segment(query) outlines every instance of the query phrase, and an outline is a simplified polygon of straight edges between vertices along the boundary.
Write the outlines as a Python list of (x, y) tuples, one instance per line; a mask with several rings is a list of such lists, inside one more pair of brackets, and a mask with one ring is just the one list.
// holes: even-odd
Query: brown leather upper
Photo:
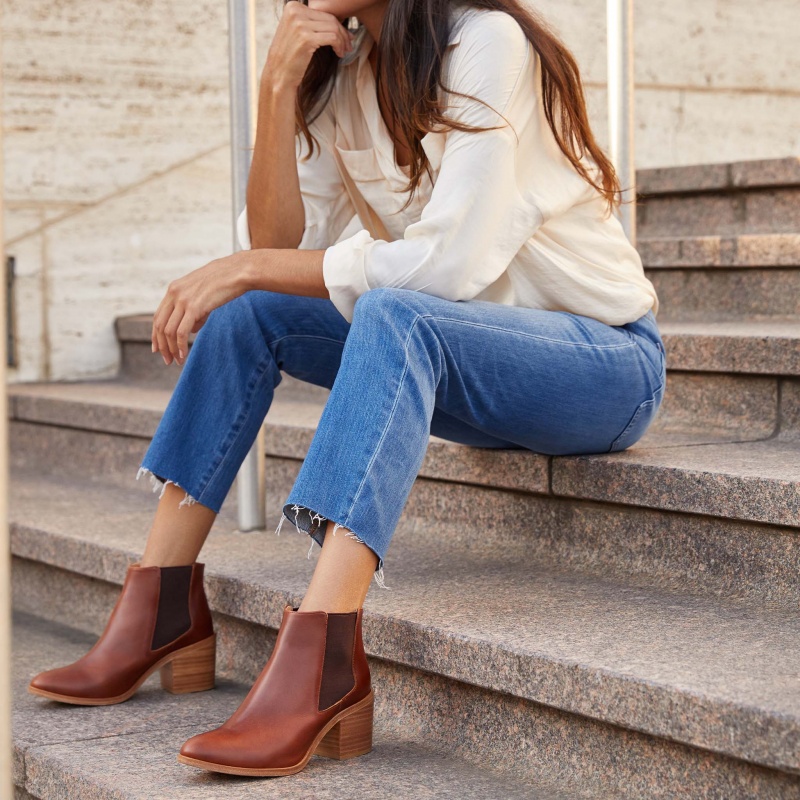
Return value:
[[(98, 699), (115, 697), (128, 691), (148, 668), (169, 653), (207, 638), (213, 634), (212, 620), (203, 585), (204, 564), (197, 562), (184, 568), (192, 572), (188, 582), (182, 579), (179, 570), (162, 572), (159, 566), (142, 567), (137, 563), (129, 566), (122, 589), (105, 629), (89, 652), (72, 664), (42, 672), (31, 681), (31, 686), (66, 696)], [(182, 628), (183, 633), (155, 649), (151, 648), (154, 638), (163, 640)], [(162, 590), (169, 595), (169, 603), (162, 602), (159, 616), (159, 597)], [(189, 628), (185, 629), (185, 609), (188, 605)], [(178, 586), (167, 586), (172, 579)], [(185, 593), (188, 584), (188, 598)]]
[[(367, 696), (371, 690), (370, 675), (361, 637), (362, 609), (346, 614), (330, 614), (338, 620), (329, 626), (327, 613), (323, 611), (300, 612), (286, 605), (274, 648), (264, 668), (237, 710), (222, 726), (187, 739), (180, 751), (182, 755), (209, 762), (231, 766), (258, 769), (290, 767), (300, 762), (321, 729), (333, 716)], [(346, 662), (329, 656), (326, 668), (326, 640), (328, 636), (345, 637), (345, 646), (352, 654)], [(324, 683), (339, 688), (340, 696), (336, 701), (320, 710), (320, 688)], [(348, 636), (343, 618), (350, 616), (352, 631)]]

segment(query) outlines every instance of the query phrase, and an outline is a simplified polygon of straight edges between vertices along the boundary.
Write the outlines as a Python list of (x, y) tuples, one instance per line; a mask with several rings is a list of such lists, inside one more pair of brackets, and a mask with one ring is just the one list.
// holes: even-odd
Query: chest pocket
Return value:
[[(407, 199), (407, 193), (400, 191), (407, 181), (407, 176), (399, 170), (390, 180), (384, 173), (374, 147), (362, 149), (346, 149), (335, 143), (334, 148), (342, 178), (364, 225), (370, 232), (375, 229), (379, 235), (372, 233), (373, 237), (391, 241), (402, 237), (406, 226), (419, 218), (422, 209), (430, 196), (432, 186), (427, 174), (423, 173), (421, 184), (410, 206), (401, 211)], [(429, 132), (421, 140), (435, 178), (439, 171), (446, 137), (445, 133)]]
[(381, 218), (386, 212), (384, 207), (389, 190), (388, 182), (382, 172), (373, 149), (357, 150), (348, 150), (334, 144), (334, 154), (342, 180), (362, 224), (370, 233), (373, 238), (392, 242), (398, 237), (388, 230)]
[(343, 164), (351, 178), (358, 184), (386, 180), (380, 167), (374, 148), (351, 150), (335, 145), (337, 151)]

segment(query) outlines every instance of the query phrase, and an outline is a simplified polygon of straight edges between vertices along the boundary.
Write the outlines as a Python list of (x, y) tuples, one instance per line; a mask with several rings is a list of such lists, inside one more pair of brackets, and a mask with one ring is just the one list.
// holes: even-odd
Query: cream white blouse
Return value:
[[(485, 132), (431, 131), (421, 141), (430, 162), (434, 182), (424, 174), (415, 199), (405, 211), (400, 210), (408, 195), (401, 191), (410, 171), (394, 162), (393, 142), (378, 105), (375, 79), (367, 57), (374, 41), (366, 30), (354, 60), (339, 67), (331, 100), (309, 128), (322, 147), (311, 160), (296, 162), (306, 221), (299, 249), (324, 249), (323, 276), (333, 304), (351, 322), (355, 301), (367, 289), (388, 286), (412, 289), (454, 301), (477, 299), (518, 306), (565, 311), (595, 318), (611, 325), (624, 325), (659, 307), (655, 289), (644, 273), (640, 257), (615, 216), (607, 213), (604, 197), (583, 179), (560, 150), (545, 118), (541, 94), (540, 58), (516, 21), (505, 12), (452, 5), (454, 27), (443, 61), (442, 83), (456, 91), (479, 98), (492, 108), (447, 92), (445, 114), (469, 125), (504, 127)], [(373, 237), (362, 222), (343, 184), (333, 147), (358, 191), (379, 217), (392, 240)], [(251, 247), (245, 206), (238, 219), (237, 232), (243, 250)], [(595, 162), (586, 155), (582, 162), (593, 177), (600, 174)], [(297, 159), (308, 152), (304, 137), (297, 135)]]

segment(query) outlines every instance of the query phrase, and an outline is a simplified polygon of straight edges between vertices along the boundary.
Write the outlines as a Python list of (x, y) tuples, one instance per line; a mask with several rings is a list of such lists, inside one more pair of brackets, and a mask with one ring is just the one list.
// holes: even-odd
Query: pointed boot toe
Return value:
[(73, 664), (44, 671), (35, 676), (29, 683), (28, 692), (55, 700), (72, 703), (90, 704), (109, 696), (108, 687), (101, 674), (93, 673), (85, 668), (84, 657)]
[(29, 692), (40, 694), (46, 693), (51, 694), (69, 694), (71, 689), (70, 683), (67, 679), (70, 673), (62, 667), (44, 671), (35, 676), (29, 683)]
[(361, 637), (361, 609), (348, 613), (302, 612), (286, 604), (274, 648), (266, 665), (237, 710), (222, 726), (186, 740), (177, 757), (179, 762), (212, 771), (249, 776), (279, 776), (300, 772), (315, 753), (332, 758), (345, 759), (369, 752), (372, 748), (373, 696), (368, 665)]
[(71, 664), (41, 672), (29, 682), (28, 691), (46, 698), (76, 705), (109, 705), (127, 700), (154, 671), (160, 669), (162, 688), (174, 693), (194, 692), (212, 688), (215, 684), (215, 636), (203, 584), (203, 563), (195, 562), (191, 565), (171, 567), (142, 567), (137, 563), (129, 566), (123, 586), (105, 629), (88, 653)]
[(213, 763), (215, 758), (221, 757), (226, 760), (234, 757), (234, 752), (223, 745), (217, 733), (218, 729), (214, 729), (191, 737), (183, 744), (179, 752), (178, 760), (184, 763), (197, 765), (208, 763)]

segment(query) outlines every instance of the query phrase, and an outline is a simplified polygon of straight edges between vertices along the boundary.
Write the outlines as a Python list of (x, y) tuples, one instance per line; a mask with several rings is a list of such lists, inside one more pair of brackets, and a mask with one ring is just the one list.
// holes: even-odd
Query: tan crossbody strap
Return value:
[(394, 237), (388, 232), (379, 216), (366, 201), (349, 175), (335, 146), (333, 151), (342, 180), (354, 207), (363, 225), (374, 239), (381, 239), (387, 241), (393, 241)]

